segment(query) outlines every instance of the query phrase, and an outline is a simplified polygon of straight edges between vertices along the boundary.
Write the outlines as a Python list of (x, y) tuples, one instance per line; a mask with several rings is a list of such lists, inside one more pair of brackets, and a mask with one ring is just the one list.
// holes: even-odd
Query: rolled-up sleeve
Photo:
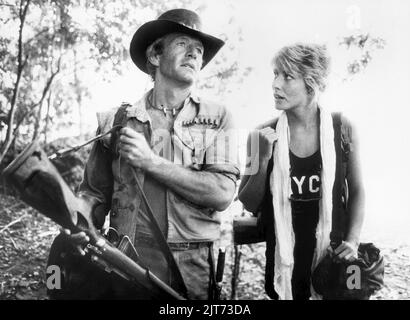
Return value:
[(203, 170), (210, 172), (220, 173), (228, 177), (236, 183), (240, 176), (238, 153), (238, 137), (233, 118), (231, 113), (227, 111), (221, 121), (221, 125), (214, 140), (206, 149)]
[[(111, 198), (113, 187), (113, 177), (111, 165), (111, 155), (110, 150), (105, 147), (101, 141), (96, 141), (93, 145), (88, 159), (85, 166), (83, 178), (78, 190), (79, 197), (86, 197), (92, 201), (94, 209), (92, 214), (93, 218), (93, 221), (97, 228), (101, 228), (105, 219), (105, 215), (109, 212), (111, 205)], [(98, 135), (101, 130), (97, 130)]]

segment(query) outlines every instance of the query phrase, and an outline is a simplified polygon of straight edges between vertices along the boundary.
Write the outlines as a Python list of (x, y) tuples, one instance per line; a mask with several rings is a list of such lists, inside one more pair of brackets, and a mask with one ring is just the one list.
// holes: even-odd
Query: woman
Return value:
[(332, 226), (332, 191), (335, 180), (336, 160), (332, 114), (318, 104), (319, 95), (325, 88), (325, 80), (329, 72), (329, 59), (325, 47), (312, 44), (296, 44), (281, 49), (273, 59), (274, 75), (273, 87), (276, 109), (283, 111), (278, 119), (274, 119), (258, 127), (248, 138), (248, 154), (251, 154), (251, 163), (242, 179), (239, 191), (239, 197), (246, 209), (256, 214), (261, 211), (267, 240), (266, 263), (266, 290), (271, 298), (308, 300), (313, 293), (313, 298), (320, 298), (311, 287), (311, 272), (328, 251), (340, 259), (351, 260), (357, 257), (357, 250), (364, 213), (363, 206), (363, 191), (357, 153), (357, 140), (353, 130), (344, 117), (341, 125), (347, 127), (352, 134), (351, 140), (354, 147), (349, 155), (346, 178), (349, 190), (349, 200), (347, 206), (349, 217), (343, 242), (333, 251), (329, 246), (329, 236)]

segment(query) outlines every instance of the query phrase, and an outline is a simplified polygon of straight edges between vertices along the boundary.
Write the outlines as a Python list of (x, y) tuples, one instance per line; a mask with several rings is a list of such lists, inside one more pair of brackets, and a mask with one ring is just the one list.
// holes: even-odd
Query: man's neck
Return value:
[(179, 86), (172, 85), (165, 83), (161, 81), (155, 81), (153, 90), (152, 99), (152, 104), (157, 107), (172, 108), (178, 108), (182, 105), (185, 100), (191, 93), (192, 87), (191, 85)]

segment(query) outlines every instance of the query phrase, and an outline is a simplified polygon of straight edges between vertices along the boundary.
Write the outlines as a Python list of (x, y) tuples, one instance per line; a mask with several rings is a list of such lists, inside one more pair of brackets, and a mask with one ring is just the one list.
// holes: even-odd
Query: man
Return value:
[[(168, 264), (156, 240), (155, 231), (149, 216), (149, 209), (137, 184), (139, 180), (160, 230), (166, 239), (186, 287), (188, 299), (209, 299), (212, 273), (212, 244), (220, 236), (220, 212), (226, 209), (232, 201), (239, 173), (236, 154), (237, 148), (232, 139), (233, 126), (231, 116), (224, 107), (196, 96), (192, 91), (200, 70), (209, 62), (223, 45), (223, 41), (200, 31), (201, 23), (198, 14), (185, 9), (174, 9), (164, 13), (156, 20), (145, 23), (134, 34), (130, 47), (130, 54), (137, 67), (151, 76), (154, 82), (153, 89), (148, 92), (135, 104), (127, 106), (120, 116), (117, 109), (98, 115), (99, 132), (107, 132), (121, 119), (122, 128), (117, 139), (108, 138), (95, 143), (89, 157), (80, 189), (80, 194), (91, 199), (95, 204), (93, 216), (97, 228), (101, 228), (109, 211), (110, 226), (120, 235), (127, 235), (133, 242), (143, 264), (160, 279), (174, 288), (181, 288), (178, 278)], [(113, 297), (128, 298), (151, 298), (148, 293), (115, 280), (112, 285)], [(72, 235), (65, 229), (67, 235), (76, 245), (80, 253), (84, 255), (83, 247), (89, 239), (83, 232)]]

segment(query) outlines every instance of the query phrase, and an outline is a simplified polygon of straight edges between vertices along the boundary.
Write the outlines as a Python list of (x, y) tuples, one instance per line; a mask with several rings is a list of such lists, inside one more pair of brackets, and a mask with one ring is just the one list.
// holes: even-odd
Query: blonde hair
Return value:
[(281, 71), (294, 76), (297, 75), (303, 78), (307, 90), (309, 94), (316, 94), (320, 91), (324, 91), (326, 87), (326, 79), (329, 73), (330, 59), (328, 55), (326, 46), (324, 45), (297, 43), (293, 45), (283, 47), (273, 58), (272, 63)]

